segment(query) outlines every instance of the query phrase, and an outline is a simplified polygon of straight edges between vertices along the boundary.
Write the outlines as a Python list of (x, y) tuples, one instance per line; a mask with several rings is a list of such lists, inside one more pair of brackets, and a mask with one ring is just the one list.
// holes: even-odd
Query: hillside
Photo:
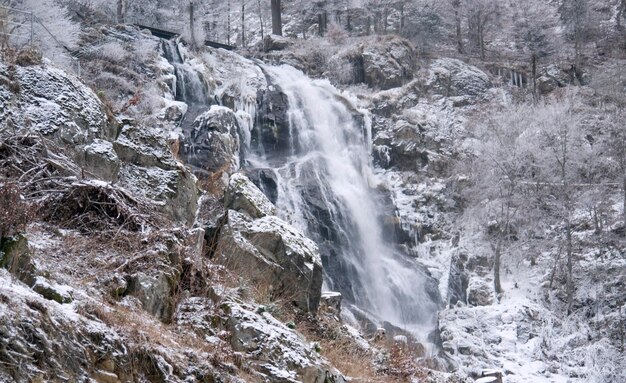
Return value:
[[(282, 37), (272, 33), (270, 1), (166, 3), (158, 0), (107, 2), (13, 0), (0, 4), (0, 325), (0, 381), (15, 382), (530, 382), (625, 382), (626, 216), (625, 36), (626, 2), (615, 0), (531, 1), (524, 5), (486, 0), (437, 1), (282, 1)], [(174, 33), (171, 39), (157, 37), (159, 28)]]

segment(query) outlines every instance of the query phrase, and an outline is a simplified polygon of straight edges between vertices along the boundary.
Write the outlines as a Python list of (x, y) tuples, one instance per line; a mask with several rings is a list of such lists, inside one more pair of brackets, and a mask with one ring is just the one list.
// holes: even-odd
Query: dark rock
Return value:
[(291, 142), (298, 142), (294, 137), (293, 141), (290, 134), (288, 113), (289, 109), (288, 97), (277, 86), (273, 85), (267, 89), (259, 90), (257, 94), (257, 111), (258, 119), (253, 131), (251, 142), (253, 148), (263, 148), (266, 154), (272, 156), (279, 156), (288, 152), (297, 149), (291, 147)]
[(278, 197), (278, 182), (275, 171), (272, 169), (246, 169), (246, 174), (250, 179), (267, 197), (274, 205), (277, 201)]
[(448, 286), (448, 302), (450, 307), (454, 306), (458, 302), (467, 303), (467, 292), (469, 277), (465, 271), (464, 260), (465, 257), (457, 251), (455, 251), (452, 256), (452, 261), (451, 259)]
[(341, 311), (341, 305), (342, 297), (341, 293), (335, 292), (324, 292), (321, 296), (321, 300), (320, 304), (321, 310), (330, 311), (339, 314)]
[(196, 174), (201, 177), (218, 172), (231, 173), (239, 169), (241, 151), (238, 121), (233, 111), (225, 107), (212, 106), (210, 110), (200, 116), (196, 119), (190, 132), (185, 132), (185, 141), (181, 153), (186, 162), (192, 166)]
[(272, 34), (269, 34), (264, 37), (263, 42), (263, 52), (278, 51), (283, 50), (291, 45), (290, 41), (285, 37)]
[(120, 167), (120, 161), (115, 151), (111, 142), (99, 139), (95, 139), (92, 143), (84, 147), (84, 151), (79, 156), (79, 162), (84, 164), (85, 170), (103, 180), (112, 182), (116, 181)]

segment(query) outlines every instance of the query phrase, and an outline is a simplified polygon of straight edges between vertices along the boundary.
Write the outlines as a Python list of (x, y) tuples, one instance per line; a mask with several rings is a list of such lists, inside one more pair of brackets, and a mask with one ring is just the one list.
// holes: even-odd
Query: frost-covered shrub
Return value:
[(153, 40), (150, 40), (145, 38), (141, 38), (136, 40), (134, 44), (133, 55), (133, 59), (139, 64), (143, 64), (155, 60), (158, 56), (156, 44)]
[(326, 36), (333, 44), (343, 44), (348, 36), (347, 32), (337, 23), (331, 23), (328, 28)]
[(126, 61), (130, 56), (129, 52), (127, 51), (121, 43), (113, 41), (105, 43), (98, 48), (98, 54), (101, 59), (116, 63), (120, 63)]
[(161, 96), (161, 91), (158, 87), (153, 84), (150, 84), (141, 91), (140, 101), (137, 105), (137, 110), (140, 114), (145, 115), (151, 115), (157, 112), (163, 108), (163, 99)]

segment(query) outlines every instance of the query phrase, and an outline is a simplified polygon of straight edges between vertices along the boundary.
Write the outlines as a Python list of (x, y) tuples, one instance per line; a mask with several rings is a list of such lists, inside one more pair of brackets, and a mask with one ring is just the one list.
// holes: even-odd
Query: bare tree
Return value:
[(486, 226), (488, 236), (491, 240), (494, 257), (494, 289), (497, 295), (502, 293), (501, 275), (502, 255), (507, 252), (511, 243), (517, 240), (522, 220), (520, 216), (521, 209), (527, 212), (522, 187), (531, 177), (532, 168), (528, 166), (531, 161), (533, 148), (526, 136), (530, 125), (529, 117), (531, 108), (527, 105), (513, 105), (479, 116), (474, 131), (476, 142), (474, 149), (471, 173), (474, 187), (468, 191), (469, 198), (474, 200), (474, 206), (480, 206), (484, 213), (472, 211), (468, 214), (482, 217), (482, 224)]
[(461, 22), (461, 0), (451, 0), (451, 5), (453, 9), (454, 15), (454, 19), (455, 33), (457, 49), (458, 53), (464, 53), (464, 49), (462, 33)]
[(578, 100), (574, 94), (566, 94), (562, 100), (554, 100), (537, 108), (534, 114), (539, 130), (539, 139), (537, 143), (537, 155), (541, 163), (541, 176), (544, 182), (545, 190), (549, 192), (550, 208), (554, 217), (563, 223), (565, 233), (564, 248), (566, 253), (567, 297), (567, 310), (568, 316), (572, 312), (574, 289), (573, 273), (574, 259), (572, 216), (576, 202), (575, 198), (579, 188), (577, 181), (581, 169), (585, 167), (581, 160), (588, 143), (584, 136), (580, 119), (575, 111), (578, 107)]
[(512, 30), (514, 38), (526, 54), (530, 56), (533, 96), (537, 100), (537, 75), (538, 61), (551, 53), (555, 42), (555, 34), (551, 33), (551, 28), (555, 26), (557, 22), (554, 16), (551, 6), (544, 1), (540, 0), (529, 0), (526, 6), (521, 9), (515, 20), (515, 24)]
[(590, 36), (591, 22), (589, 0), (570, 0), (563, 2), (560, 11), (562, 21), (569, 36), (574, 42), (575, 60), (576, 70), (579, 70), (581, 64), (582, 52), (584, 43)]
[(486, 57), (486, 43), (487, 35), (493, 27), (495, 27), (499, 21), (501, 11), (500, 2), (495, 0), (467, 0), (467, 17), (469, 36), (479, 50), (481, 59), (484, 60)]
[(261, 0), (257, 0), (258, 11), (259, 15), (260, 27), (261, 39), (265, 38), (264, 37), (264, 28), (263, 9), (261, 5)]

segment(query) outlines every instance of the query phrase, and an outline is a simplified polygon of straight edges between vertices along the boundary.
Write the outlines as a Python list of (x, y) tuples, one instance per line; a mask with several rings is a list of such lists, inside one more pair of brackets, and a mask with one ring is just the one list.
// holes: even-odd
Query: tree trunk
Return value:
[(621, 21), (622, 18), (626, 9), (626, 0), (621, 0), (620, 4), (618, 7), (618, 11), (616, 19), (617, 24), (617, 28), (618, 32), (622, 28)]
[(532, 70), (533, 90), (533, 98), (536, 103), (537, 99), (537, 91), (536, 86), (537, 72), (537, 56), (534, 52), (531, 59), (532, 65)]
[[(572, 311), (574, 290), (573, 281), (573, 253), (572, 242), (571, 223), (569, 217), (566, 220), (566, 241), (567, 263), (567, 314), (570, 315)], [(569, 210), (568, 213), (569, 216)]]
[(282, 36), (281, 1), (282, 0), (271, 0), (272, 25), (272, 33), (276, 35)]
[(480, 50), (480, 54), (481, 60), (485, 60), (486, 55), (485, 51), (484, 32), (484, 24), (481, 22), (479, 22), (478, 33), (479, 42)]
[(462, 35), (461, 20), (459, 6), (460, 8), (460, 1), (458, 0), (454, 0), (453, 3), (454, 10), (456, 35), (457, 49), (458, 53), (464, 53), (464, 48), (463, 44)]
[(399, 32), (400, 36), (403, 32), (404, 31), (405, 19), (404, 9), (405, 5), (401, 3), (400, 8), (400, 15)]
[(194, 3), (193, 1), (190, 1), (189, 6), (189, 22), (191, 45), (194, 50), (198, 49), (198, 47), (195, 35), (194, 14), (195, 10)]
[(624, 228), (624, 234), (626, 237), (626, 172), (623, 176), (623, 210)]
[(227, 3), (227, 44), (230, 45), (231, 43), (231, 4), (230, 0), (228, 0)]
[(499, 237), (494, 251), (495, 255), (494, 268), (494, 289), (497, 295), (501, 294), (503, 291), (501, 284), (500, 276), (501, 260), (502, 242), (503, 238)]
[(246, 45), (245, 34), (245, 0), (242, 0), (241, 7), (241, 17), (242, 31), (241, 35), (242, 47), (245, 47)]
[(117, 20), (118, 24), (123, 24), (125, 23), (124, 10), (124, 0), (117, 0)]
[(257, 0), (258, 9), (259, 15), (260, 25), (260, 29), (262, 40), (264, 39), (264, 23), (262, 13), (261, 0)]
[(387, 32), (388, 14), (389, 13), (388, 8), (385, 7), (384, 9), (383, 24), (383, 30), (385, 34)]

